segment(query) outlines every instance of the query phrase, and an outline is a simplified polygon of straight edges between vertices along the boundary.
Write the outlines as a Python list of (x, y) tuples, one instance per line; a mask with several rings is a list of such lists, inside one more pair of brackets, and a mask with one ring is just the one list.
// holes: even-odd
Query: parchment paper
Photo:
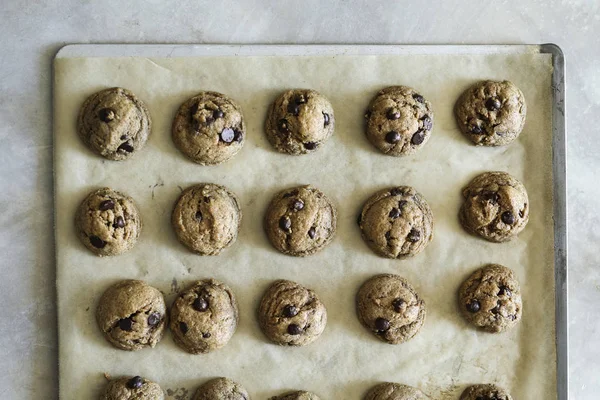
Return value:
[[(106, 382), (103, 373), (141, 375), (160, 383), (170, 399), (187, 399), (199, 384), (214, 376), (227, 376), (243, 384), (254, 399), (263, 399), (290, 389), (312, 390), (324, 399), (361, 399), (367, 389), (381, 381), (400, 382), (418, 387), (435, 399), (456, 399), (467, 384), (493, 382), (508, 388), (515, 399), (556, 399), (555, 368), (551, 149), (551, 57), (539, 54), (503, 55), (439, 55), (300, 57), (197, 57), (166, 59), (120, 58), (57, 59), (55, 66), (55, 138), (56, 222), (59, 314), (61, 399), (96, 399)], [(169, 332), (156, 348), (133, 352), (117, 351), (104, 340), (93, 319), (97, 300), (107, 286), (122, 278), (140, 278), (165, 292), (169, 305), (177, 291), (191, 280), (210, 276), (231, 285), (240, 303), (241, 323), (227, 347), (207, 355), (188, 355), (174, 344)], [(363, 201), (379, 188), (400, 184), (414, 186), (430, 202), (435, 218), (434, 240), (423, 253), (405, 261), (380, 259), (364, 245), (355, 221)], [(204, 167), (193, 164), (177, 151), (171, 140), (170, 123), (180, 103), (201, 90), (213, 90), (229, 94), (242, 105), (249, 134), (244, 148), (235, 158), (219, 166)], [(147, 103), (153, 119), (153, 131), (145, 149), (126, 162), (108, 162), (90, 152), (77, 137), (75, 123), (80, 104), (93, 92), (112, 86), (128, 87)], [(321, 189), (338, 205), (338, 236), (325, 250), (304, 259), (282, 255), (272, 248), (262, 230), (262, 217), (271, 195), (285, 187), (309, 183)], [(197, 257), (177, 242), (170, 225), (170, 213), (181, 189), (198, 182), (213, 182), (226, 185), (240, 197), (244, 214), (240, 235), (234, 245), (216, 257)], [(532, 214), (528, 226), (517, 239), (505, 244), (489, 243), (464, 233), (457, 220), (462, 188), (474, 175), (487, 170), (505, 170), (523, 181), (529, 193)], [(456, 98), (470, 83), (486, 78), (511, 80), (524, 91), (528, 107), (527, 124), (518, 142), (499, 148), (474, 148), (457, 130), (452, 111)], [(377, 89), (394, 84), (411, 85), (432, 102), (435, 114), (432, 140), (414, 156), (396, 158), (380, 154), (364, 137), (363, 112)], [(393, 346), (378, 341), (360, 325), (355, 315), (354, 296), (361, 283), (373, 274), (397, 273), (411, 281), (427, 303), (428, 315), (421, 332), (408, 343)], [(332, 100), (337, 126), (333, 137), (315, 154), (296, 157), (275, 153), (264, 136), (263, 123), (268, 105), (284, 88), (312, 87)], [(90, 190), (107, 185), (131, 195), (139, 205), (144, 225), (139, 242), (130, 253), (110, 258), (96, 258), (77, 241), (72, 220), (77, 205)], [(255, 315), (260, 296), (271, 281), (280, 278), (295, 280), (317, 291), (328, 310), (328, 324), (321, 338), (307, 347), (293, 348), (271, 345), (260, 332)], [(522, 322), (513, 331), (495, 335), (476, 331), (463, 321), (457, 308), (456, 291), (462, 281), (476, 268), (491, 261), (514, 268), (522, 287), (524, 310)]]

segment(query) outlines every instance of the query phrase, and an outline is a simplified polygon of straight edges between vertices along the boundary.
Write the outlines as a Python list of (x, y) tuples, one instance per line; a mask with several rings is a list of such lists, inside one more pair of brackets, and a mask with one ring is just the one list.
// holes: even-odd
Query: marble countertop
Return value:
[(567, 68), (568, 161), (569, 213), (570, 399), (598, 399), (600, 384), (600, 264), (594, 252), (600, 241), (600, 188), (594, 177), (600, 166), (600, 127), (587, 118), (600, 115), (600, 48), (596, 37), (600, 31), (600, 3), (594, 0), (536, 1), (447, 1), (428, 6), (414, 2), (340, 1), (325, 2), (321, 0), (267, 2), (258, 0), (213, 2), (184, 0), (173, 2), (151, 0), (130, 2), (116, 1), (43, 0), (33, 1), (3, 0), (0, 6), (0, 156), (2, 162), (0, 203), (2, 271), (0, 291), (4, 309), (0, 323), (0, 399), (57, 399), (57, 350), (53, 232), (51, 96), (52, 60), (59, 48), (68, 43), (369, 43), (445, 44), (558, 43), (565, 53)]

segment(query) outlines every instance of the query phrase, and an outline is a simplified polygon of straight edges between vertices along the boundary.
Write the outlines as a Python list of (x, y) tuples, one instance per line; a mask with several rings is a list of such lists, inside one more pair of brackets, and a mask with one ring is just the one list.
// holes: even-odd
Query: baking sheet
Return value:
[[(325, 399), (359, 399), (370, 386), (381, 381), (397, 381), (418, 387), (435, 399), (456, 399), (467, 383), (494, 382), (509, 389), (515, 398), (556, 398), (556, 372), (552, 198), (552, 127), (551, 56), (532, 51), (519, 54), (418, 54), (372, 56), (338, 55), (293, 57), (237, 56), (155, 58), (129, 57), (59, 58), (55, 61), (55, 153), (57, 272), (59, 302), (60, 378), (61, 398), (95, 398), (105, 384), (104, 375), (141, 374), (160, 383), (171, 399), (183, 398), (210, 377), (227, 376), (242, 383), (256, 400), (290, 389), (312, 390)], [(229, 284), (237, 295), (242, 316), (238, 330), (226, 348), (207, 355), (190, 356), (174, 345), (169, 333), (156, 348), (133, 353), (116, 350), (104, 341), (94, 322), (94, 307), (102, 291), (117, 279), (140, 278), (166, 293), (169, 305), (178, 289), (192, 280), (211, 276)], [(362, 241), (354, 220), (364, 200), (379, 188), (402, 183), (416, 187), (429, 201), (435, 217), (434, 240), (421, 255), (403, 261), (382, 259), (374, 255)], [(214, 90), (229, 94), (242, 105), (249, 132), (245, 146), (235, 158), (220, 166), (204, 167), (193, 164), (177, 151), (170, 138), (170, 124), (179, 104), (200, 90)], [(89, 152), (76, 136), (75, 123), (79, 106), (89, 94), (112, 85), (129, 88), (147, 103), (153, 119), (153, 132), (144, 151), (124, 163), (106, 161)], [(271, 196), (283, 187), (311, 183), (331, 197), (339, 208), (338, 236), (324, 251), (301, 260), (274, 251), (262, 231), (261, 217)], [(224, 184), (240, 197), (245, 216), (237, 243), (217, 257), (201, 257), (190, 253), (178, 243), (170, 228), (170, 211), (182, 187), (206, 181)], [(530, 224), (516, 240), (503, 244), (488, 243), (463, 233), (456, 216), (461, 203), (460, 190), (474, 175), (487, 170), (504, 170), (520, 178), (528, 189), (531, 207)], [(479, 79), (509, 79), (523, 90), (528, 104), (527, 125), (518, 141), (503, 148), (475, 148), (466, 141), (455, 126), (452, 110), (455, 99), (470, 84)], [(435, 114), (432, 138), (418, 154), (398, 159), (378, 153), (364, 137), (362, 114), (377, 89), (394, 83), (413, 86), (432, 102)], [(399, 273), (413, 283), (428, 305), (428, 317), (420, 333), (410, 342), (395, 347), (378, 341), (358, 323), (354, 310), (354, 294), (364, 279), (381, 272)], [(311, 87), (330, 98), (336, 114), (336, 133), (318, 153), (294, 158), (272, 151), (262, 131), (267, 106), (280, 91), (290, 87)], [(283, 348), (268, 343), (257, 326), (255, 311), (261, 295), (272, 279), (293, 279), (317, 291), (328, 310), (328, 326), (319, 340), (304, 348)], [(73, 212), (86, 193), (99, 186), (110, 186), (135, 198), (145, 223), (139, 242), (131, 252), (117, 257), (100, 259), (90, 254), (77, 240), (73, 226)], [(500, 336), (474, 331), (462, 320), (456, 307), (456, 289), (471, 271), (489, 261), (513, 267), (522, 285), (524, 318), (517, 328)]]

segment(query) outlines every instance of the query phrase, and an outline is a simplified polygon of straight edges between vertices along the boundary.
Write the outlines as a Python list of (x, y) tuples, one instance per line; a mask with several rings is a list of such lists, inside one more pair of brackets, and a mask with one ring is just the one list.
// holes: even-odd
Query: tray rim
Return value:
[[(53, 66), (57, 60), (67, 58), (126, 57), (155, 57), (160, 58), (218, 56), (329, 56), (360, 55), (365, 56), (446, 54), (450, 55), (471, 54), (551, 54), (553, 68), (551, 83), (553, 100), (552, 105), (552, 157), (553, 191), (555, 307), (555, 332), (557, 400), (569, 400), (569, 369), (568, 282), (567, 173), (567, 161), (566, 144), (567, 140), (566, 119), (566, 65), (564, 53), (560, 46), (554, 43), (534, 44), (460, 44), (432, 44), (418, 45), (396, 44), (202, 44), (161, 44), (99, 43), (97, 44), (67, 44), (59, 49), (53, 58)], [(55, 198), (56, 177), (53, 173), (53, 197)], [(53, 164), (57, 153), (53, 148)], [(55, 79), (53, 67), (53, 92)], [(57, 312), (57, 326), (59, 317)], [(53, 116), (55, 112), (53, 103)]]

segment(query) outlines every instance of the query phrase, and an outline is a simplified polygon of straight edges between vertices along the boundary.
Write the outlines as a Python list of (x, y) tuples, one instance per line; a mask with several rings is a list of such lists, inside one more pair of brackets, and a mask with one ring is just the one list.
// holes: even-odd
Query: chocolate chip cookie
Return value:
[(404, 259), (422, 252), (432, 239), (433, 235), (433, 214), (425, 198), (413, 188), (408, 186), (400, 186), (385, 189), (378, 191), (367, 200), (358, 219), (358, 223), (364, 240), (371, 249), (378, 255), (389, 258)]
[(143, 148), (151, 132), (151, 118), (146, 105), (131, 92), (122, 88), (115, 87), (95, 93), (86, 99), (80, 110), (77, 122), (77, 128), (78, 134), (84, 143), (94, 152), (110, 160), (125, 160)]
[(91, 251), (98, 256), (111, 256), (121, 254), (131, 249), (135, 244), (141, 232), (142, 224), (138, 210), (132, 199), (124, 194), (109, 188), (101, 188), (88, 194), (76, 211), (75, 220), (75, 226), (77, 234), (82, 243)]
[(514, 327), (520, 321), (522, 313), (522, 302), (519, 284), (512, 270), (504, 266), (496, 264), (490, 264), (475, 271), (461, 286), (459, 290), (459, 307), (466, 320), (475, 326), (489, 332), (494, 333), (502, 332)]
[(495, 385), (491, 384), (482, 384), (478, 385), (469, 386), (462, 394), (459, 400), (511, 400), (513, 399), (509, 393), (505, 390)]
[(503, 242), (511, 240), (524, 229), (529, 219), (529, 204), (527, 192), (523, 184), (512, 176), (504, 172), (486, 172), (475, 177), (463, 190), (464, 202), (459, 213), (459, 219), (465, 230), (492, 242)]
[(364, 400), (425, 400), (429, 399), (426, 395), (416, 388), (402, 384), (385, 382), (377, 385), (370, 389), (368, 393), (365, 395)]
[(383, 153), (394, 156), (402, 156), (416, 153), (429, 139), (433, 125), (433, 112), (430, 102), (412, 88), (404, 86), (394, 86), (381, 89), (372, 100), (365, 115), (367, 124), (366, 135), (370, 142)]
[(455, 117), (460, 129), (475, 145), (492, 146), (499, 146), (508, 144), (516, 139), (522, 131), (525, 123), (527, 107), (523, 93), (512, 83), (508, 81), (483, 81), (477, 83), (465, 91), (458, 100), (455, 106)]
[(426, 312), (425, 303), (410, 284), (403, 278), (397, 275), (389, 274), (381, 274), (373, 277), (363, 283), (356, 296), (356, 308), (358, 317), (363, 326), (372, 332), (379, 339), (391, 344), (403, 343), (416, 335), (425, 321)]
[(294, 392), (272, 397), (268, 400), (321, 400), (318, 396), (313, 393), (305, 391), (294, 391)]
[(325, 307), (314, 291), (294, 282), (286, 280), (276, 280), (265, 292), (261, 300), (258, 311), (259, 324), (264, 334), (273, 342), (280, 345), (303, 346), (312, 343), (321, 335), (325, 328), (327, 320), (327, 315)]
[(192, 251), (202, 255), (216, 255), (235, 242), (239, 231), (242, 215), (237, 197), (225, 187), (210, 183), (203, 183), (189, 187), (183, 191), (177, 201), (172, 214), (172, 224), (176, 235), (180, 242)]
[(123, 350), (138, 350), (148, 347), (154, 347), (162, 338), (167, 321), (166, 308), (163, 295), (160, 291), (139, 280), (123, 280), (109, 287), (101, 297), (96, 310), (96, 321), (106, 340), (116, 347)]
[(247, 391), (239, 384), (227, 378), (216, 378), (207, 382), (198, 388), (192, 400), (250, 400), (250, 397)]
[(170, 326), (175, 343), (191, 354), (207, 353), (225, 346), (233, 335), (237, 327), (239, 316), (237, 301), (231, 289), (226, 285), (213, 279), (206, 279), (200, 281), (196, 281), (180, 294), (172, 305), (170, 315)]
[(334, 206), (327, 196), (314, 187), (308, 185), (289, 188), (284, 190), (275, 195), (267, 209), (264, 220), (264, 229), (272, 245), (282, 253), (300, 257), (312, 254), (324, 248), (333, 238), (336, 231), (337, 213)]
[(180, 107), (174, 119), (172, 127), (172, 138), (178, 149), (191, 160), (202, 165), (215, 165), (229, 160), (239, 152), (243, 146), (246, 133), (246, 128), (241, 108), (234, 100), (221, 93), (207, 91), (200, 93), (184, 102)]
[(280, 152), (295, 155), (299, 155), (315, 151), (333, 134), (335, 123), (334, 112), (329, 100), (316, 91), (307, 89), (286, 90), (270, 106), (265, 124), (267, 138), (274, 148)]
[(143, 400), (162, 400), (165, 398), (164, 393), (158, 384), (148, 380), (139, 376), (133, 377), (124, 377), (110, 381), (100, 399), (103, 400), (128, 400), (132, 399)]

